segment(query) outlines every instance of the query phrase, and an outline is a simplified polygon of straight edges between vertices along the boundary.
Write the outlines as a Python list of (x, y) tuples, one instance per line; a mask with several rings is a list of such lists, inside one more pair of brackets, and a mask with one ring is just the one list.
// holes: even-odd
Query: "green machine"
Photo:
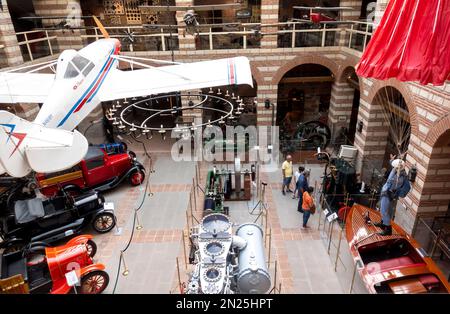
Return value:
[(224, 207), (225, 193), (224, 184), (223, 179), (225, 178), (214, 166), (214, 170), (209, 170), (207, 174), (205, 192), (204, 211), (204, 215), (211, 213), (211, 212), (228, 214), (228, 207)]

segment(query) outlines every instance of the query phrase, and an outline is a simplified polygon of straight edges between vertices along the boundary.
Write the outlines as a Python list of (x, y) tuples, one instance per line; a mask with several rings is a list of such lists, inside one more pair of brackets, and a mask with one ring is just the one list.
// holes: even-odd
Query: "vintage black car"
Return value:
[(104, 204), (105, 200), (102, 196), (95, 192), (90, 192), (77, 197), (73, 197), (68, 195), (54, 197), (45, 200), (38, 197), (14, 202), (10, 207), (0, 212), (0, 236), (3, 240), (0, 247), (10, 250), (15, 250), (31, 242), (41, 241), (42, 242), (51, 243), (78, 233), (86, 226), (91, 224), (94, 230), (100, 233), (105, 233), (114, 228), (116, 221), (113, 210), (105, 209)]

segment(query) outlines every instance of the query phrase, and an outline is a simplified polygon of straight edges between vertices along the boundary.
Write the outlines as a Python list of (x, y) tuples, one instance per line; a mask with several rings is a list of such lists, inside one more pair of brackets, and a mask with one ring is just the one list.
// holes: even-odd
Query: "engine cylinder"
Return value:
[(263, 239), (263, 231), (259, 225), (252, 223), (246, 223), (238, 227), (236, 234), (240, 237), (246, 240), (247, 244), (244, 249), (239, 252), (238, 260), (239, 262), (239, 269), (237, 282), (239, 293), (250, 294), (263, 294), (268, 292), (271, 286), (271, 279), (266, 266)]

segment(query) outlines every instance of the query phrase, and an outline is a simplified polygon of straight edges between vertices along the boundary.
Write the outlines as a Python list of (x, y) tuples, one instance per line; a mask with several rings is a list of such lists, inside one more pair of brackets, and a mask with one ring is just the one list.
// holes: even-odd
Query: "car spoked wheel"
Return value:
[(145, 173), (141, 170), (133, 172), (130, 176), (130, 184), (133, 186), (137, 186), (143, 183), (145, 178)]
[(103, 292), (106, 288), (109, 282), (109, 275), (104, 271), (97, 270), (99, 271), (94, 271), (89, 273), (85, 275), (81, 278), (81, 284), (78, 288), (79, 293), (84, 294), (99, 294)]
[(87, 252), (89, 256), (89, 257), (93, 258), (95, 255), (97, 251), (97, 246), (94, 241), (90, 240), (88, 240), (85, 245), (86, 245)]
[(115, 226), (116, 222), (114, 215), (114, 214), (107, 212), (103, 212), (105, 213), (101, 213), (96, 216), (93, 222), (93, 227), (97, 232), (101, 233), (105, 233), (110, 231)]

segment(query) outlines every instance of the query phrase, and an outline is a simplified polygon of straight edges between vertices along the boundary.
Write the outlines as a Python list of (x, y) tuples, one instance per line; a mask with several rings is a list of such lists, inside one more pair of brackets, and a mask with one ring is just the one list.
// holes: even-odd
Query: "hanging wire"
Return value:
[[(138, 212), (139, 212), (145, 202), (149, 185), (150, 174), (149, 176), (148, 174), (143, 196), (141, 202), (138, 207), (134, 209), (134, 213), (132, 229), (130, 237), (127, 242), (127, 243), (124, 248), (120, 251), (120, 255), (119, 260), (117, 271), (116, 278), (112, 294), (115, 294), (120, 275), (120, 271), (123, 259), (123, 254), (127, 251), (131, 244), (134, 237), (135, 230)], [(144, 147), (146, 154), (148, 154), (146, 149), (145, 143), (141, 142)], [(149, 157), (149, 161), (151, 164), (151, 157), (148, 155), (146, 156)]]
[(395, 145), (395, 149), (399, 158), (403, 158), (408, 148), (411, 130), (409, 114), (404, 99), (398, 91), (391, 87), (383, 87), (384, 91), (377, 94), (375, 98), (377, 103), (381, 106), (384, 118), (389, 128), (389, 135)]

